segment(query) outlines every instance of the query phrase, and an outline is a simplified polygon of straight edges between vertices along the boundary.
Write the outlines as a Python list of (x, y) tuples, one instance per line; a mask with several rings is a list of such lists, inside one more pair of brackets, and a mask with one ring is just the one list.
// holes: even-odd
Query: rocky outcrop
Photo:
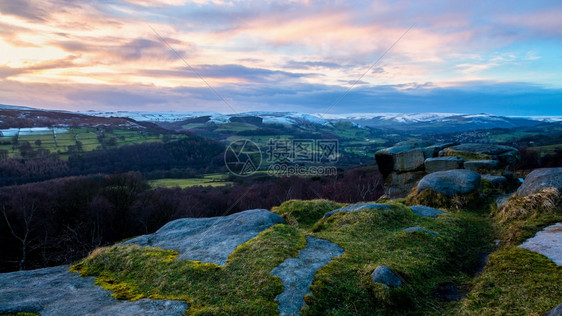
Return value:
[(325, 219), (331, 216), (336, 213), (343, 212), (350, 212), (357, 211), (365, 209), (373, 209), (386, 210), (391, 209), (391, 206), (387, 204), (377, 203), (356, 203), (358, 204), (353, 204), (345, 207), (334, 210), (331, 211), (326, 213), (323, 218)]
[(441, 194), (448, 197), (452, 197), (456, 195), (465, 195), (479, 190), (481, 181), (481, 175), (472, 171), (458, 169), (460, 170), (451, 170), (432, 173), (425, 176), (418, 184), (416, 193), (420, 193), (427, 190)]
[(291, 258), (287, 259), (281, 264), (272, 270), (271, 274), (280, 278), (284, 288), (283, 292), (274, 299), (278, 302), (278, 308), (281, 315), (298, 315), (301, 308), (305, 305), (304, 296), (310, 292), (309, 288), (312, 284), (316, 272), (334, 258), (343, 255), (345, 251), (336, 244), (329, 241), (311, 237), (306, 237), (307, 244), (306, 247), (300, 250), (297, 258)]
[(519, 247), (542, 254), (550, 259), (560, 267), (562, 264), (562, 223), (556, 223), (556, 224), (549, 226), (538, 232), (536, 234), (534, 237), (529, 239), (519, 246)]
[(430, 173), (440, 171), (450, 170), (455, 169), (462, 169), (464, 161), (462, 158), (454, 157), (438, 157), (436, 158), (429, 158), (425, 160), (424, 164), (426, 173)]
[(500, 167), (505, 167), (512, 166), (521, 159), (519, 151), (514, 147), (492, 144), (467, 143), (449, 147), (443, 150), (439, 154), (439, 156), (454, 156), (462, 158), (466, 161), (477, 160), (495, 160), (499, 162)]
[(164, 316), (177, 315), (183, 315), (189, 306), (185, 301), (143, 299), (135, 301), (126, 301), (118, 300), (110, 296), (111, 292), (94, 285), (94, 277), (81, 277), (76, 273), (68, 272), (70, 266), (60, 266), (56, 267), (0, 274), (0, 314), (16, 313), (21, 311), (37, 313), (44, 316), (75, 315), (160, 315)]
[(380, 150), (375, 153), (375, 158), (380, 171), (385, 179), (385, 184), (387, 195), (391, 197), (397, 197), (406, 196), (417, 183), (426, 173), (425, 161), (430, 158), (435, 158), (442, 149), (456, 144), (442, 144), (434, 145), (429, 142), (405, 141), (407, 142), (401, 142), (392, 147)]
[[(499, 174), (508, 169), (514, 168), (515, 164), (520, 160), (520, 152), (515, 148), (501, 145), (468, 143), (464, 144), (457, 144), (453, 143), (430, 145), (426, 142), (401, 142), (392, 147), (380, 150), (374, 154), (380, 171), (385, 179), (385, 192), (388, 198), (405, 197), (426, 174), (442, 171), (461, 169), (465, 169), (483, 173), (490, 173)], [(496, 186), (500, 180), (496, 179), (492, 185)], [(422, 166), (421, 159), (422, 153), (424, 160)], [(511, 186), (515, 185), (507, 179)]]
[(377, 283), (381, 283), (386, 285), (390, 287), (401, 287), (403, 281), (389, 268), (387, 266), (381, 265), (374, 270), (371, 275), (373, 282)]
[(517, 195), (524, 196), (538, 193), (541, 189), (550, 187), (555, 188), (562, 193), (562, 168), (544, 168), (542, 169), (537, 169), (528, 174), (523, 183), (517, 190)]
[(138, 237), (125, 242), (124, 244), (137, 244), (143, 246), (149, 246), (178, 251), (180, 259), (186, 259), (225, 265), (229, 256), (238, 246), (255, 237), (261, 232), (276, 224), (284, 223), (283, 218), (278, 215), (267, 210), (257, 209), (246, 211), (223, 217), (205, 218), (186, 218), (175, 220), (166, 224), (155, 233)]

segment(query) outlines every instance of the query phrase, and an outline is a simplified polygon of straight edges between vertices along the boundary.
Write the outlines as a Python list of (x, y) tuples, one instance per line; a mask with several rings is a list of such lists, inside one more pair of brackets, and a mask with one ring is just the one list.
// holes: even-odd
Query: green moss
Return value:
[(18, 313), (1, 314), (0, 315), (1, 316), (39, 316), (39, 314), (30, 312), (16, 312)]
[(300, 200), (291, 200), (285, 202), (279, 206), (272, 209), (273, 212), (285, 218), (286, 222), (293, 226), (293, 227), (310, 228), (328, 212), (342, 207), (342, 204), (326, 200), (319, 200), (310, 200), (306, 201)]
[(547, 258), (539, 254), (517, 247), (512, 247), (496, 252), (491, 256), (484, 272), (474, 280), (474, 288), (467, 296), (458, 309), (457, 313), (461, 315), (543, 315), (562, 301), (562, 269)]
[[(337, 243), (346, 251), (344, 255), (332, 261), (317, 273), (311, 288), (312, 294), (304, 297), (307, 304), (301, 312), (306, 315), (334, 314), (338, 315), (355, 314), (367, 315), (378, 314), (402, 314), (415, 311), (420, 314), (441, 314), (449, 308), (447, 304), (437, 300), (432, 293), (439, 284), (449, 282), (458, 283), (466, 282), (477, 264), (479, 251), (487, 250), (490, 246), (491, 226), (478, 215), (463, 212), (447, 213), (435, 219), (416, 216), (405, 206), (395, 203), (391, 210), (368, 210), (338, 213), (318, 223), (313, 236)], [(392, 288), (379, 284), (373, 284), (370, 275), (378, 265), (386, 265), (403, 278), (405, 282), (401, 288)], [(412, 226), (419, 226), (438, 233), (441, 237), (434, 237), (427, 234), (407, 233), (402, 230)]]
[[(86, 259), (72, 268), (84, 275), (97, 275), (96, 283), (114, 292), (114, 296), (120, 299), (159, 298), (185, 300), (191, 305), (187, 313), (199, 315), (234, 314), (278, 314), (274, 299), (283, 289), (279, 279), (270, 275), (270, 271), (286, 259), (297, 255), (299, 249), (305, 247), (305, 234), (335, 242), (347, 251), (343, 256), (332, 261), (318, 272), (311, 288), (312, 294), (305, 296), (307, 306), (302, 310), (303, 314), (397, 314), (414, 311), (427, 314), (438, 314), (450, 309), (449, 304), (438, 301), (431, 292), (441, 283), (464, 283), (477, 263), (477, 252), (487, 248), (490, 238), (490, 227), (479, 215), (465, 212), (447, 212), (436, 219), (416, 216), (402, 203), (392, 201), (390, 210), (365, 209), (361, 211), (337, 213), (326, 219), (317, 220), (315, 233), (310, 230), (311, 218), (321, 218), (325, 212), (341, 206), (336, 202), (318, 201), (291, 201), (274, 210), (282, 215), (294, 218), (301, 230), (285, 225), (277, 225), (237, 248), (230, 256), (226, 266), (176, 259), (177, 252), (131, 245), (102, 248), (94, 252)], [(406, 282), (400, 289), (372, 283), (370, 275), (377, 265), (388, 265)], [(403, 228), (418, 226), (438, 233), (441, 237), (434, 237), (426, 234), (406, 233)]]
[(299, 250), (305, 246), (305, 237), (296, 230), (285, 225), (275, 225), (239, 247), (230, 255), (227, 265), (223, 267), (195, 261), (173, 259), (177, 256), (176, 252), (154, 248), (131, 245), (122, 245), (101, 249), (73, 267), (73, 271), (79, 271), (82, 276), (97, 276), (96, 283), (114, 292), (115, 298), (124, 299), (155, 298), (184, 300), (191, 304), (188, 314), (212, 315), (218, 312), (228, 314), (277, 314), (277, 306), (273, 298), (283, 290), (279, 279), (268, 273), (288, 257), (296, 256)]
[[(117, 246), (96, 250), (86, 259), (72, 268), (84, 275), (96, 275), (96, 283), (112, 291), (117, 298), (134, 300), (141, 298), (174, 299), (185, 300), (191, 305), (187, 312), (191, 315), (244, 314), (278, 314), (277, 305), (273, 299), (283, 290), (280, 280), (269, 272), (287, 258), (296, 256), (299, 250), (305, 246), (305, 236), (309, 235), (336, 243), (345, 250), (345, 254), (333, 260), (316, 273), (310, 293), (305, 298), (306, 306), (300, 311), (304, 315), (392, 314), (442, 315), (447, 314), (477, 315), (506, 314), (543, 314), (562, 300), (559, 284), (562, 280), (560, 268), (543, 256), (515, 247), (519, 243), (550, 223), (562, 220), (559, 207), (550, 208), (544, 192), (539, 200), (514, 198), (510, 205), (523, 205), (534, 212), (511, 214), (511, 210), (495, 210), (490, 214), (490, 201), (476, 193), (469, 198), (480, 201), (472, 203), (423, 192), (417, 196), (409, 196), (407, 200), (387, 202), (392, 208), (388, 210), (367, 209), (351, 212), (339, 212), (323, 220), (324, 213), (343, 206), (337, 203), (322, 200), (287, 202), (272, 210), (286, 218), (289, 225), (277, 225), (261, 233), (257, 237), (238, 247), (230, 256), (226, 266), (177, 259), (177, 252), (148, 247), (130, 246)], [(465, 289), (472, 288), (467, 296), (462, 302), (443, 302), (436, 297), (435, 292), (441, 284), (456, 284)], [(371, 274), (378, 265), (389, 266), (404, 282), (399, 289), (372, 282)], [(448, 208), (445, 213), (436, 218), (418, 217), (404, 204), (422, 204)], [(492, 240), (498, 237), (511, 240), (492, 255), (483, 273), (474, 279), (474, 274), (480, 266), (481, 253), (490, 253), (493, 248)], [(404, 228), (416, 226), (438, 233), (439, 237), (421, 233), (405, 233)]]
[(450, 148), (446, 149), (442, 151), (442, 156), (458, 157), (464, 159), (465, 161), (484, 160), (493, 160), (493, 157), (487, 154), (473, 153), (471, 152), (455, 150)]

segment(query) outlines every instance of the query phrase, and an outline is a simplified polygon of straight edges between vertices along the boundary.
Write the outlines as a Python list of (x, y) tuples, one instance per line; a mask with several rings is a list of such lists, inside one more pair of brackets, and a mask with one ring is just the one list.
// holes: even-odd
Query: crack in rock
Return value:
[(342, 255), (346, 252), (338, 245), (329, 241), (311, 237), (306, 237), (307, 246), (299, 251), (298, 257), (294, 258), (289, 258), (271, 271), (271, 274), (280, 278), (285, 290), (274, 299), (278, 302), (278, 308), (281, 315), (298, 315), (301, 308), (305, 305), (304, 296), (310, 292), (309, 288), (313, 281), (316, 272), (334, 258)]

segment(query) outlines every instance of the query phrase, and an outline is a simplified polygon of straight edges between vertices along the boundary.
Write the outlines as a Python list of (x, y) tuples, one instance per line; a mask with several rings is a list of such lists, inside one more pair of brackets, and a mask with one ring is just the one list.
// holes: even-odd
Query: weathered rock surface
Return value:
[(461, 169), (463, 165), (464, 161), (463, 159), (456, 157), (439, 157), (437, 158), (429, 158), (425, 160), (424, 164), (426, 172), (430, 173), (440, 171), (456, 169)]
[(382, 265), (376, 268), (371, 275), (373, 282), (382, 283), (390, 287), (399, 287), (403, 284), (400, 278), (394, 274), (391, 269), (386, 266)]
[(111, 292), (94, 285), (94, 277), (81, 277), (77, 274), (68, 272), (69, 266), (60, 266), (50, 268), (22, 271), (0, 274), (0, 314), (20, 312), (32, 312), (47, 316), (72, 315), (167, 315), (183, 315), (189, 306), (185, 301), (143, 299), (136, 301), (120, 301), (110, 296)]
[(438, 144), (432, 145), (422, 148), (423, 153), (424, 151), (424, 156), (426, 159), (431, 158), (438, 157), (439, 152), (444, 149), (459, 144), (457, 143), (446, 143), (442, 144)]
[(405, 228), (403, 231), (405, 232), (412, 233), (416, 232), (425, 233), (431, 235), (435, 237), (439, 237), (439, 234), (430, 231), (416, 226), (414, 227)]
[(316, 272), (334, 258), (344, 254), (344, 250), (336, 244), (328, 241), (311, 237), (306, 237), (307, 244), (306, 247), (300, 250), (297, 258), (289, 258), (271, 271), (271, 274), (280, 278), (284, 288), (283, 292), (274, 299), (278, 302), (278, 308), (281, 315), (299, 315), (299, 311), (305, 305), (304, 296), (310, 292), (309, 288), (313, 281)]
[(186, 218), (175, 220), (166, 224), (155, 233), (137, 237), (126, 242), (123, 244), (137, 244), (143, 246), (149, 246), (178, 251), (180, 259), (186, 259), (225, 265), (230, 254), (241, 244), (255, 237), (261, 232), (276, 224), (284, 223), (283, 218), (267, 210), (254, 209), (222, 217), (208, 218)]
[(410, 208), (414, 214), (418, 215), (419, 216), (430, 217), (434, 218), (441, 214), (445, 213), (444, 212), (440, 210), (430, 207), (419, 205), (415, 205), (417, 206), (411, 206)]
[(425, 161), (424, 154), (421, 149), (417, 148), (412, 149), (412, 146), (397, 146), (380, 150), (375, 153), (375, 157), (380, 171), (385, 177), (393, 171), (402, 172), (418, 170), (423, 167), (424, 159)]
[(557, 223), (547, 227), (540, 231), (535, 234), (535, 236), (529, 239), (519, 246), (519, 247), (542, 254), (550, 259), (560, 267), (562, 264), (562, 223)]
[(524, 196), (538, 193), (542, 188), (552, 187), (557, 189), (562, 192), (562, 168), (544, 168), (542, 169), (537, 169), (528, 174), (523, 183), (517, 191), (517, 195)]
[(457, 195), (463, 195), (477, 191), (480, 187), (481, 177), (478, 173), (468, 170), (450, 170), (446, 171), (441, 171), (432, 173), (425, 176), (418, 184), (417, 189), (417, 193), (427, 190), (433, 191), (444, 195), (450, 197)]
[(498, 168), (499, 161), (495, 160), (474, 160), (472, 161), (468, 161), (464, 162), (464, 168), (468, 170), (478, 171), (479, 170), (493, 170)]
[(323, 218), (325, 219), (331, 216), (336, 213), (343, 212), (350, 212), (357, 211), (365, 209), (373, 209), (386, 210), (391, 209), (391, 206), (387, 204), (377, 203), (359, 203), (351, 205), (345, 207), (334, 210), (331, 211), (326, 213)]
[(424, 171), (414, 171), (412, 172), (400, 173), (392, 172), (387, 178), (385, 182), (386, 190), (386, 194), (390, 197), (399, 197), (406, 196), (417, 184), (426, 174)]

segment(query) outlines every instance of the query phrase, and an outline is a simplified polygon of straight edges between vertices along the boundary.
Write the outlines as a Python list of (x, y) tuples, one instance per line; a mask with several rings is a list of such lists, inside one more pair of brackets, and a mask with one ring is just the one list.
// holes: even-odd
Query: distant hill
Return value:
[(65, 111), (45, 110), (14, 106), (0, 105), (0, 129), (62, 126), (69, 127), (98, 127), (141, 130), (161, 129), (158, 126), (150, 122), (139, 122), (127, 117), (106, 117), (87, 115)]
[(334, 115), (310, 114), (291, 112), (249, 112), (230, 114), (223, 114), (215, 112), (153, 112), (133, 111), (101, 112), (92, 111), (86, 112), (90, 115), (108, 117), (129, 117), (139, 121), (149, 121), (163, 123), (181, 122), (186, 123), (203, 123), (226, 124), (236, 122), (252, 122), (261, 121), (264, 125), (271, 124), (294, 125), (314, 125), (329, 126), (336, 122), (347, 121), (362, 127), (367, 127), (405, 132), (430, 133), (458, 132), (487, 129), (504, 128), (532, 127), (545, 122), (560, 121), (562, 117), (511, 117), (486, 114), (427, 113), (369, 113)]

